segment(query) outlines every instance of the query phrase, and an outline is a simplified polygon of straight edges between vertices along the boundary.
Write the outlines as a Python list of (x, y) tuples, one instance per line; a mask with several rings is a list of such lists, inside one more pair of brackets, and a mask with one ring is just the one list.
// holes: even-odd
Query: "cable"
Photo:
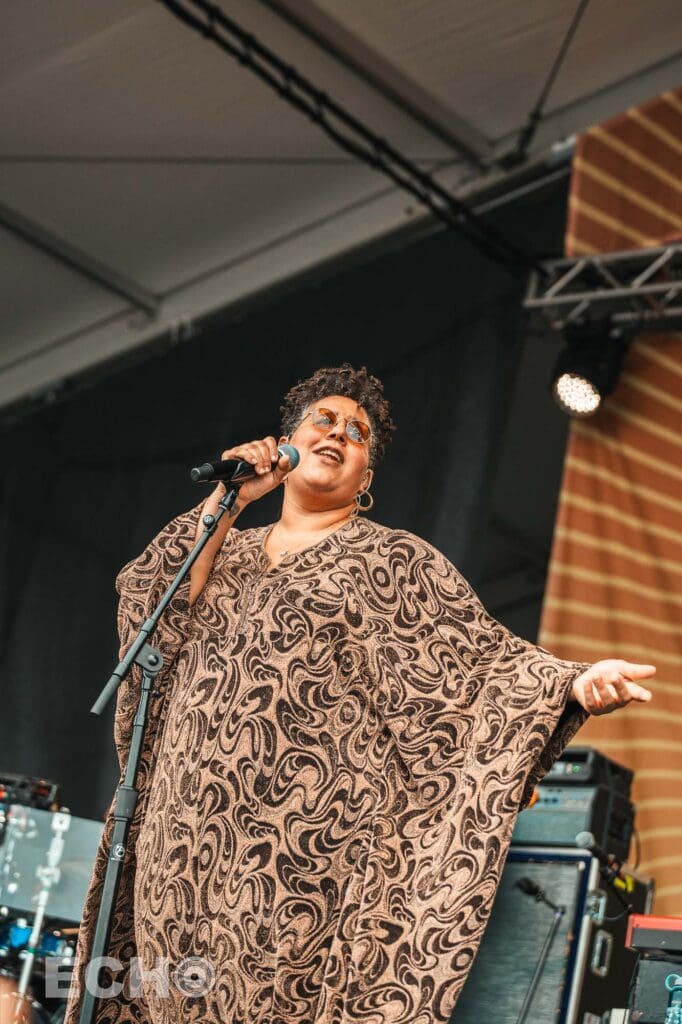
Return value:
[(337, 44), (330, 27), (326, 30), (319, 29), (309, 17), (304, 17), (292, 7), (290, 0), (260, 0), (267, 8), (310, 40), (320, 49), (349, 70), (404, 114), (446, 145), (480, 172), (488, 169), (484, 156), (479, 145), (474, 145), (450, 131), (441, 121), (434, 118), (424, 109), (416, 105), (400, 90), (396, 90), (384, 75), (376, 73), (374, 67), (376, 55), (370, 51), (353, 55), (347, 50)]
[(584, 14), (589, 0), (580, 0), (578, 6), (553, 64), (546, 79), (539, 96), (528, 117), (527, 123), (520, 132), (515, 148), (505, 162), (509, 164), (520, 163), (525, 159), (531, 142), (535, 135), (540, 121), (542, 117), (546, 101)]
[(625, 1007), (632, 1012), (634, 1009), (634, 1000), (636, 993), (636, 985), (639, 967), (642, 956), (641, 952), (637, 951), (627, 992)]
[(613, 923), (620, 920), (627, 915), (631, 913), (633, 909), (631, 905), (627, 905), (622, 908), (617, 914), (610, 916), (604, 916), (602, 921), (609, 923)]
[(641, 840), (639, 832), (635, 824), (633, 827), (633, 834), (635, 842), (635, 862), (633, 868), (635, 871), (639, 868), (641, 860)]
[[(310, 119), (343, 150), (388, 177), (449, 227), (465, 235), (471, 243), (493, 260), (508, 267), (541, 270), (537, 261), (506, 238), (443, 187), (428, 173), (373, 132), (346, 110), (223, 13), (219, 7), (208, 0), (158, 0), (177, 18), (225, 51), (254, 73), (283, 99)], [(201, 15), (186, 6), (189, 2)]]

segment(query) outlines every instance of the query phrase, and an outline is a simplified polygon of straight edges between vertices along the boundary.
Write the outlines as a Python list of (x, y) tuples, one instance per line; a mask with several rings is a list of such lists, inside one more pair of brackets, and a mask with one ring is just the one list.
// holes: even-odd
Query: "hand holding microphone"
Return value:
[(207, 515), (215, 516), (227, 486), (239, 486), (239, 492), (230, 516), (224, 516), (192, 567), (190, 579), (190, 606), (195, 602), (210, 573), (216, 553), (222, 544), (232, 523), (247, 504), (261, 497), (278, 486), (299, 461), (298, 451), (290, 445), (282, 445), (279, 449), (273, 436), (260, 440), (256, 440), (224, 451), (220, 462), (212, 464), (207, 463), (192, 470), (191, 475), (195, 482), (219, 482), (203, 505), (202, 514), (197, 525), (197, 542), (203, 528), (203, 517)]
[(261, 440), (255, 440), (224, 451), (219, 462), (205, 464), (192, 470), (191, 475), (194, 482), (221, 482), (221, 491), (225, 485), (239, 485), (239, 503), (241, 507), (261, 497), (279, 485), (287, 474), (299, 463), (299, 453), (292, 445), (284, 444), (278, 447), (274, 437), (269, 436)]

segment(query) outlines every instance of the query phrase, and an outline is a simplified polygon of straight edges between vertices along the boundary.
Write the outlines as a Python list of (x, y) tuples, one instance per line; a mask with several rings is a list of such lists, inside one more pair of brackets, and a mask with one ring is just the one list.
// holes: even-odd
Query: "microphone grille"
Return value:
[(278, 446), (278, 451), (281, 456), (288, 456), (292, 469), (296, 468), (300, 460), (300, 455), (297, 449), (293, 446), (289, 444), (282, 444)]

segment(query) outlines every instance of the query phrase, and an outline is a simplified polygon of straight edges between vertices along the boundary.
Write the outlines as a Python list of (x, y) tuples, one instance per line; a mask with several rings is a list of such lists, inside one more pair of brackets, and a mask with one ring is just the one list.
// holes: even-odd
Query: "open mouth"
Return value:
[(316, 451), (313, 453), (329, 464), (342, 464), (343, 460), (342, 456), (335, 450), (328, 448), (324, 448), (316, 450)]

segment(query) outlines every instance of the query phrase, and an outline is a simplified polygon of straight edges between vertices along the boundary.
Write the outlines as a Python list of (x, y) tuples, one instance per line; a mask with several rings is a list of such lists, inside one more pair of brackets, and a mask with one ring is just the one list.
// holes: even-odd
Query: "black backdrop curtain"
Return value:
[[(475, 585), (492, 472), (523, 337), (523, 277), (494, 266), (452, 233), (439, 233), (271, 300), (240, 320), (228, 319), (160, 358), (151, 358), (105, 378), (71, 398), (3, 428), (0, 557), (0, 666), (3, 690), (0, 770), (42, 775), (63, 783), (63, 801), (75, 813), (99, 817), (108, 805), (117, 777), (110, 718), (96, 719), (87, 712), (116, 659), (114, 575), (167, 520), (197, 502), (202, 492), (188, 480), (188, 467), (236, 442), (279, 432), (278, 409), (285, 390), (318, 367), (348, 360), (382, 377), (398, 428), (390, 454), (379, 468), (373, 488), (375, 520), (414, 531), (439, 547)], [(560, 239), (565, 203), (563, 188), (518, 203), (494, 217), (518, 242), (549, 251)], [(273, 494), (248, 510), (238, 527), (258, 526), (276, 519), (280, 497)]]

